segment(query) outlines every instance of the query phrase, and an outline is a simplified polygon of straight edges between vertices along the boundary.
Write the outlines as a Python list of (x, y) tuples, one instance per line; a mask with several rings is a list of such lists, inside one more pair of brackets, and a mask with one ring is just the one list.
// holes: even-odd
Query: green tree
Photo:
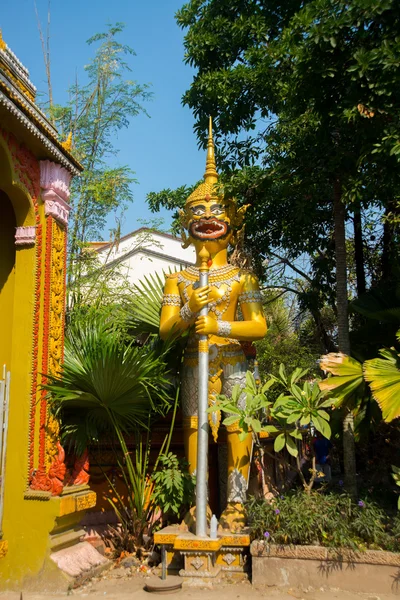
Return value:
[(310, 370), (316, 373), (317, 369), (317, 360), (320, 354), (319, 348), (304, 344), (301, 337), (301, 326), (296, 326), (299, 310), (295, 297), (284, 299), (282, 292), (273, 291), (266, 289), (264, 293), (264, 300), (263, 305), (268, 327), (267, 333), (264, 339), (256, 343), (258, 361), (262, 380), (271, 375), (278, 376), (280, 365), (284, 364), (287, 371), (291, 372), (298, 367), (302, 369)]
[[(179, 26), (188, 28), (185, 39), (186, 61), (197, 69), (193, 83), (184, 96), (184, 103), (191, 107), (196, 117), (196, 129), (201, 141), (207, 115), (214, 114), (225, 176), (225, 190), (252, 204), (254, 209), (248, 228), (250, 242), (256, 248), (286, 249), (292, 262), (306, 251), (313, 266), (319, 262), (320, 282), (330, 284), (334, 275), (334, 306), (337, 316), (339, 350), (350, 353), (346, 242), (346, 223), (351, 217), (354, 228), (354, 254), (360, 291), (364, 286), (362, 211), (371, 206), (383, 217), (386, 230), (381, 243), (381, 271), (386, 277), (397, 257), (395, 219), (386, 218), (398, 214), (399, 180), (397, 162), (400, 127), (399, 114), (399, 8), (396, 0), (312, 0), (305, 3), (249, 0), (191, 0), (176, 14)], [(344, 421), (346, 485), (355, 493), (355, 471), (352, 417), (350, 411)]]
[(119, 152), (115, 144), (115, 136), (120, 130), (129, 126), (130, 119), (145, 111), (141, 104), (152, 96), (148, 90), (148, 85), (139, 84), (130, 78), (131, 69), (126, 59), (136, 54), (129, 46), (120, 43), (117, 38), (124, 28), (120, 22), (113, 26), (109, 25), (106, 32), (96, 34), (87, 41), (89, 45), (96, 44), (97, 48), (93, 59), (85, 68), (84, 84), (76, 81), (69, 91), (70, 99), (66, 107), (54, 105), (51, 109), (53, 118), (65, 139), (71, 132), (74, 151), (84, 168), (82, 176), (73, 180), (71, 198), (72, 210), (69, 240), (68, 285), (81, 276), (84, 269), (82, 258), (86, 242), (95, 239), (101, 239), (107, 216), (114, 211), (117, 216), (117, 225), (114, 235), (119, 236), (119, 215), (133, 199), (131, 186), (134, 181), (132, 168), (125, 166), (111, 166)]

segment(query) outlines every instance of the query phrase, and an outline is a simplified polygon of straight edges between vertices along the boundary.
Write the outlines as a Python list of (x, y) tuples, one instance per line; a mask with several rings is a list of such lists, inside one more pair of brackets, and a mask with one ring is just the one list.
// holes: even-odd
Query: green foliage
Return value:
[[(145, 111), (141, 103), (149, 99), (148, 85), (141, 85), (131, 79), (130, 75), (131, 69), (126, 59), (135, 56), (134, 51), (128, 46), (120, 43), (116, 40), (123, 29), (121, 22), (113, 26), (109, 25), (107, 31), (95, 35), (88, 40), (88, 44), (97, 46), (94, 58), (85, 68), (85, 83), (76, 82), (69, 90), (70, 101), (66, 107), (56, 106), (52, 108), (52, 118), (65, 139), (71, 131), (74, 151), (84, 168), (82, 175), (73, 180), (71, 198), (72, 210), (69, 231), (69, 261), (68, 280), (69, 284), (83, 273), (80, 259), (87, 240), (101, 239), (107, 216), (114, 211), (119, 221), (120, 214), (133, 199), (131, 187), (134, 182), (133, 171), (127, 166), (110, 166), (109, 159), (115, 159), (118, 153), (115, 143), (115, 136), (120, 130), (129, 126), (130, 119)], [(114, 235), (119, 237), (119, 224)]]
[(315, 373), (317, 369), (317, 360), (320, 354), (319, 349), (311, 348), (312, 341), (302, 339), (302, 331), (294, 327), (298, 310), (294, 301), (290, 304), (285, 301), (281, 294), (265, 290), (263, 304), (264, 312), (268, 325), (267, 333), (264, 339), (256, 343), (257, 355), (261, 377), (266, 377), (270, 374), (278, 376), (280, 364), (284, 364), (289, 371), (293, 370), (298, 367), (309, 370)]
[(152, 480), (154, 483), (154, 488), (152, 498), (154, 502), (162, 511), (164, 515), (172, 514), (175, 518), (179, 517), (192, 505), (195, 489), (195, 478), (188, 473), (188, 462), (184, 459), (178, 459), (176, 455), (170, 452), (159, 457), (159, 467), (157, 471), (153, 473)]
[[(272, 379), (263, 385), (257, 385), (253, 375), (249, 370), (246, 374), (246, 384), (243, 388), (238, 384), (233, 386), (231, 399), (224, 395), (218, 395), (215, 402), (208, 410), (208, 412), (214, 412), (220, 410), (230, 415), (224, 419), (223, 424), (229, 425), (239, 420), (239, 426), (242, 430), (238, 437), (242, 440), (252, 431), (257, 434), (261, 431), (272, 432), (277, 432), (276, 427), (262, 424), (265, 419), (266, 411), (270, 409), (272, 403), (267, 399), (266, 392), (274, 383)], [(242, 394), (245, 395), (245, 403), (239, 402)]]
[[(290, 286), (285, 274), (278, 283), (283, 291), (296, 293), (302, 310), (307, 310), (314, 320), (323, 353), (335, 351), (335, 338), (325, 330), (321, 314), (326, 305), (336, 312), (335, 247), (333, 212), (333, 182), (340, 182), (340, 200), (346, 206), (347, 262), (351, 294), (363, 292), (362, 280), (374, 285), (381, 280), (398, 280), (399, 228), (399, 176), (400, 102), (398, 92), (400, 77), (399, 13), (397, 0), (354, 0), (350, 4), (344, 0), (272, 1), (261, 3), (257, 0), (190, 0), (177, 12), (177, 22), (185, 31), (186, 62), (196, 69), (194, 79), (183, 100), (197, 118), (195, 127), (200, 144), (205, 145), (208, 114), (213, 116), (219, 153), (218, 164), (225, 192), (251, 207), (247, 214), (246, 243), (252, 249), (258, 273), (270, 284), (271, 269), (265, 267), (265, 257), (280, 255), (293, 270), (303, 258), (309, 264)], [(182, 187), (175, 191), (167, 190), (149, 195), (150, 206), (155, 210), (162, 206), (175, 210), (184, 200), (186, 189)], [(356, 346), (362, 349), (372, 330), (364, 329), (353, 320), (353, 326), (360, 329)]]
[[(280, 452), (284, 447), (292, 456), (299, 456), (296, 441), (302, 438), (301, 428), (313, 426), (326, 437), (330, 438), (329, 415), (324, 409), (331, 406), (333, 402), (324, 400), (316, 382), (311, 383), (306, 380), (301, 386), (298, 381), (303, 378), (307, 372), (299, 368), (294, 370), (290, 376), (287, 375), (284, 366), (280, 364), (279, 377), (273, 376), (263, 385), (257, 386), (253, 375), (249, 370), (246, 374), (246, 384), (243, 388), (238, 384), (233, 387), (231, 399), (223, 395), (218, 395), (215, 404), (209, 408), (208, 412), (220, 410), (231, 415), (224, 419), (223, 423), (228, 426), (237, 420), (242, 431), (239, 435), (243, 440), (252, 430), (256, 433), (265, 432), (276, 434), (274, 446), (275, 451)], [(275, 402), (269, 401), (266, 394), (274, 384), (284, 389)], [(280, 429), (274, 425), (264, 424), (267, 416), (269, 420), (279, 425)], [(239, 402), (243, 393), (247, 402)]]
[(383, 419), (388, 422), (400, 416), (400, 355), (393, 349), (383, 349), (379, 351), (383, 358), (378, 358), (369, 360), (364, 363), (364, 375), (365, 379), (369, 384), (373, 397), (378, 403), (382, 411)]
[[(298, 474), (307, 493), (312, 489), (316, 476), (314, 449), (311, 442), (312, 463), (311, 476), (309, 482), (305, 478), (300, 465), (298, 443), (306, 434), (312, 443), (312, 426), (328, 439), (332, 435), (329, 423), (330, 415), (325, 409), (331, 407), (333, 401), (324, 399), (316, 381), (312, 382), (304, 381), (301, 385), (300, 381), (308, 371), (297, 368), (288, 376), (282, 363), (277, 376), (272, 375), (265, 384), (257, 385), (252, 373), (248, 371), (246, 375), (246, 385), (242, 388), (239, 384), (233, 387), (231, 399), (223, 395), (218, 395), (215, 402), (207, 411), (212, 412), (220, 410), (229, 415), (222, 421), (226, 426), (238, 421), (241, 432), (238, 437), (243, 440), (248, 434), (252, 432), (254, 442), (262, 455), (263, 451), (258, 439), (259, 432), (266, 432), (274, 436), (274, 450), (277, 454), (284, 449), (292, 456), (296, 458)], [(268, 400), (267, 394), (269, 395), (274, 385), (283, 390), (275, 401)], [(245, 401), (241, 401), (244, 395)]]
[(363, 377), (362, 364), (358, 361), (341, 353), (331, 353), (322, 357), (320, 364), (321, 369), (330, 373), (336, 377), (329, 377), (319, 382), (320, 389), (324, 391), (329, 391), (332, 398), (338, 406), (348, 403), (364, 396), (366, 392)]
[[(380, 349), (381, 358), (369, 359), (362, 364), (354, 359), (343, 354), (328, 354), (321, 359), (321, 368), (333, 375), (319, 383), (320, 390), (329, 392), (332, 399), (339, 406), (345, 403), (353, 406), (357, 400), (363, 400), (370, 392), (382, 411), (383, 418), (387, 423), (400, 416), (400, 355), (393, 349)], [(369, 391), (365, 383), (366, 381), (369, 385)], [(400, 330), (397, 335), (400, 341)]]
[[(399, 486), (400, 488), (400, 469), (397, 467), (393, 465), (392, 466), (392, 476), (396, 484), (396, 486)], [(400, 497), (399, 495), (398, 502), (398, 508), (400, 511)]]
[(144, 277), (144, 279), (134, 286), (133, 294), (130, 307), (131, 313), (131, 324), (133, 332), (137, 335), (143, 333), (149, 334), (149, 333), (158, 335), (160, 324), (160, 320), (164, 283), (159, 275), (156, 273)]
[(375, 503), (367, 499), (354, 502), (349, 495), (329, 493), (325, 495), (315, 491), (308, 495), (297, 490), (283, 496), (279, 496), (271, 503), (267, 503), (263, 500), (250, 499), (246, 507), (250, 530), (253, 537), (277, 544), (288, 544), (319, 545), (337, 548), (350, 548), (354, 550), (364, 550), (368, 548), (398, 551), (400, 547), (397, 533), (398, 523), (396, 519), (389, 519), (388, 515)]
[(147, 346), (140, 347), (126, 341), (125, 334), (111, 323), (98, 319), (75, 324), (69, 328), (65, 343), (65, 352), (63, 370), (61, 374), (50, 378), (50, 383), (45, 388), (49, 390), (51, 405), (61, 419), (63, 427), (63, 440), (73, 443), (79, 455), (90, 442), (98, 441), (105, 432), (113, 432), (119, 436), (138, 427), (147, 428), (149, 412), (164, 414), (171, 407), (170, 396), (172, 387), (166, 368), (165, 354), (159, 354)]
[(112, 532), (112, 541), (115, 548), (118, 552), (122, 550), (131, 552), (144, 544), (144, 535), (146, 531), (151, 546), (152, 540), (152, 532), (162, 518), (159, 511), (159, 506), (155, 501), (153, 477), (157, 470), (160, 461), (164, 455), (168, 455), (177, 411), (179, 392), (179, 387), (176, 392), (172, 419), (169, 433), (165, 438), (152, 469), (150, 463), (151, 442), (150, 431), (150, 425), (152, 418), (152, 413), (148, 417), (148, 426), (144, 443), (141, 436), (137, 431), (134, 459), (133, 462), (127, 447), (124, 436), (119, 435), (116, 429), (122, 456), (114, 450), (116, 463), (122, 476), (127, 492), (127, 497), (120, 495), (111, 479), (106, 476), (112, 494), (106, 498), (115, 512), (121, 525), (121, 529), (116, 528)]
[[(291, 375), (287, 375), (284, 366), (281, 365), (279, 377), (273, 376), (273, 379), (285, 390), (277, 400), (274, 405), (274, 415), (279, 419), (283, 419), (287, 425), (295, 424), (296, 428), (295, 433), (289, 433), (294, 437), (298, 437), (298, 428), (314, 426), (323, 436), (329, 439), (331, 435), (331, 430), (329, 424), (330, 416), (325, 409), (332, 406), (331, 400), (326, 400), (321, 393), (317, 381), (310, 382), (306, 381), (300, 386), (299, 382), (308, 372), (300, 369), (295, 369)], [(295, 457), (297, 454), (292, 449), (292, 453)]]

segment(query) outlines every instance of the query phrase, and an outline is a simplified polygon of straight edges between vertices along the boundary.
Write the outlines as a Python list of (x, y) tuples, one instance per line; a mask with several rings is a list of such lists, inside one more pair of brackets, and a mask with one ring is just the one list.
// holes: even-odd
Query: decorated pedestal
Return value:
[(154, 534), (155, 543), (162, 547), (163, 568), (167, 575), (180, 575), (180, 577), (210, 579), (228, 577), (245, 577), (248, 569), (247, 559), (250, 543), (250, 535), (245, 531), (238, 533), (219, 533), (217, 539), (201, 538), (189, 532), (182, 532), (179, 526), (169, 526)]

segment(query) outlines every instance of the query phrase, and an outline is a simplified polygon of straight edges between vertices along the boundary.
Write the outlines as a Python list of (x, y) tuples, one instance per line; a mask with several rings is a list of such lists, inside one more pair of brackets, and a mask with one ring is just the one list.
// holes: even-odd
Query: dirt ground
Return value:
[[(392, 600), (398, 599), (399, 595), (385, 595), (349, 593), (337, 590), (327, 590), (323, 589), (303, 591), (292, 589), (281, 589), (265, 587), (257, 589), (247, 581), (233, 581), (229, 583), (217, 583), (200, 586), (186, 581), (182, 590), (168, 594), (168, 599), (213, 600), (256, 600), (260, 599), (283, 600)], [(130, 574), (122, 575), (120, 569), (115, 569), (104, 576), (93, 580), (85, 585), (68, 593), (47, 594), (23, 592), (23, 600), (59, 600), (63, 598), (95, 600), (149, 600), (154, 597), (167, 594), (151, 594), (143, 589), (146, 583), (150, 583), (156, 579), (154, 575), (150, 577), (142, 574)], [(20, 593), (4, 592), (0, 594), (0, 600), (20, 600)]]

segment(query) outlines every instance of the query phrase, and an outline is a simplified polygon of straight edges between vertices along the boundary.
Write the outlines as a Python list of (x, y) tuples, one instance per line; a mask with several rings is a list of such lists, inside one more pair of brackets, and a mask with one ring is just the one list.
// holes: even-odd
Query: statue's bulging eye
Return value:
[(225, 213), (225, 209), (221, 207), (217, 207), (219, 208), (215, 208), (211, 209), (211, 213), (214, 215), (219, 216)]
[(193, 207), (191, 210), (193, 215), (198, 216), (204, 215), (205, 211), (204, 207)]

